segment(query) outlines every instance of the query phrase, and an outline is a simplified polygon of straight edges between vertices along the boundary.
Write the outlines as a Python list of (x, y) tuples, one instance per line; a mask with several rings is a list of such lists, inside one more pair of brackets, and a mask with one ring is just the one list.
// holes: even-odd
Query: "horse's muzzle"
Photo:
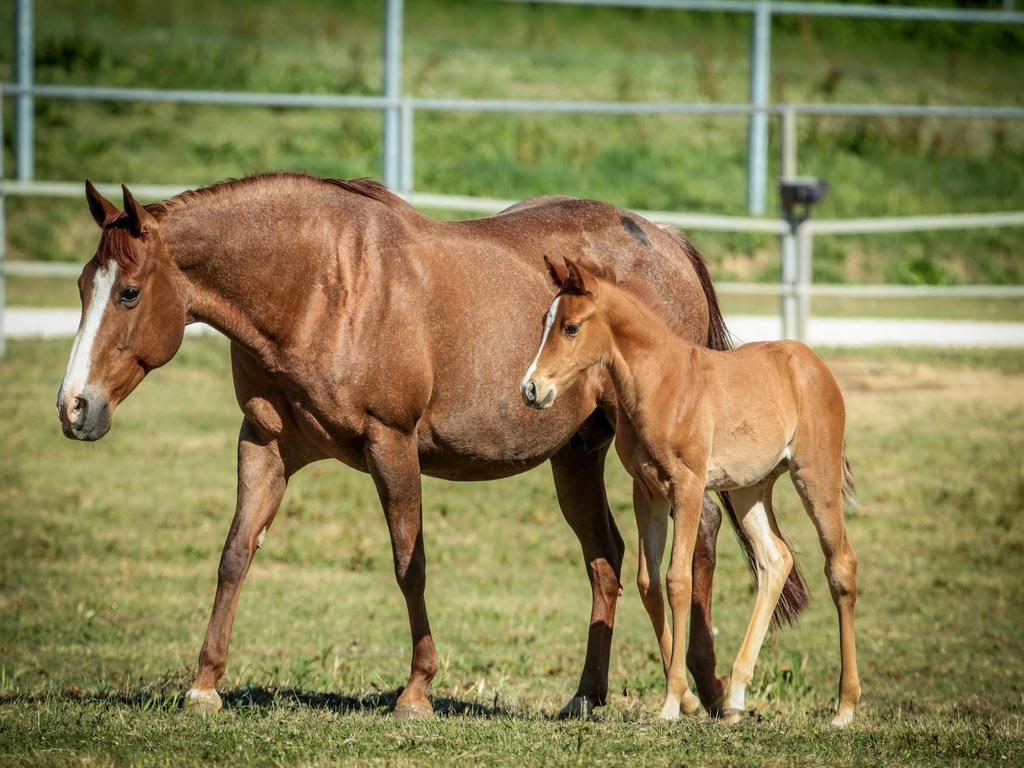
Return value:
[(88, 387), (70, 401), (64, 397), (63, 391), (58, 393), (57, 409), (61, 422), (63, 435), (71, 439), (86, 441), (94, 441), (100, 439), (109, 431), (111, 424), (111, 416), (108, 398)]

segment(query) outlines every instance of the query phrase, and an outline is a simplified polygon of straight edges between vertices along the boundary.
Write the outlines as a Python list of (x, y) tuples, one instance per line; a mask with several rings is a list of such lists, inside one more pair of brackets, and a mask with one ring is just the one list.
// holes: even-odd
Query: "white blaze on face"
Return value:
[(110, 303), (111, 295), (119, 268), (115, 262), (109, 262), (107, 266), (94, 272), (91, 298), (84, 318), (74, 340), (61, 390), (65, 402), (73, 402), (87, 386), (91, 367), (93, 346), (105, 312)]
[(541, 342), (536, 355), (533, 361), (529, 367), (521, 383), (521, 387), (525, 388), (531, 379), (536, 370), (537, 363), (548, 338), (556, 317), (561, 296), (557, 296), (551, 304), (547, 313), (545, 321), (545, 326)]

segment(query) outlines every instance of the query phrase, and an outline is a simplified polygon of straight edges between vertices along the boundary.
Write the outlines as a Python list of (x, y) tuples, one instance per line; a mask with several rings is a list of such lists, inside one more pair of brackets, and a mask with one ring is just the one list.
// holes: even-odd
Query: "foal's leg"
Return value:
[(687, 713), (697, 712), (701, 702), (690, 689), (687, 680), (685, 664), (690, 605), (692, 597), (692, 573), (693, 557), (703, 504), (704, 480), (683, 468), (674, 480), (672, 489), (674, 517), (672, 554), (666, 579), (669, 603), (672, 611), (673, 644), (668, 674), (666, 699), (661, 714), (662, 719), (671, 720), (678, 718), (681, 709)]
[(757, 593), (753, 612), (745, 635), (733, 666), (722, 717), (728, 722), (739, 722), (745, 710), (745, 691), (752, 678), (754, 667), (771, 621), (774, 609), (793, 565), (792, 555), (784, 541), (774, 533), (772, 524), (771, 493), (774, 481), (770, 480), (764, 483), (730, 493), (741, 527), (750, 541), (757, 573)]
[(621, 589), (620, 576), (624, 544), (610, 512), (604, 487), (604, 462), (608, 446), (589, 451), (570, 443), (550, 459), (559, 505), (563, 515), (579, 539), (592, 592), (592, 610), (585, 662), (576, 694), (561, 710), (559, 717), (587, 717), (595, 706), (604, 705), (607, 697), (609, 660), (616, 605)]
[(219, 710), (222, 705), (215, 686), (225, 670), (231, 631), (241, 588), (255, 552), (278, 510), (285, 489), (288, 472), (277, 442), (262, 439), (248, 421), (243, 421), (238, 442), (238, 478), (236, 511), (222, 552), (218, 573), (218, 582), (211, 616), (199, 659), (199, 672), (186, 697), (186, 710), (205, 711)]
[(368, 443), (365, 452), (369, 471), (375, 483), (386, 517), (392, 544), (395, 575), (406, 601), (413, 647), (410, 676), (396, 704), (394, 715), (399, 718), (425, 717), (432, 715), (432, 706), (426, 695), (429, 686), (438, 669), (438, 660), (430, 630), (424, 596), (425, 586), (425, 556), (422, 533), (421, 483), (417, 445), (415, 433), (404, 433), (378, 423), (367, 428)]
[(664, 671), (667, 679), (672, 650), (672, 634), (666, 617), (664, 599), (661, 587), (660, 569), (666, 541), (669, 512), (671, 508), (668, 500), (662, 497), (649, 498), (639, 484), (633, 481), (633, 502), (639, 540), (637, 583), (641, 599), (652, 623), (660, 648)]
[(850, 543), (844, 519), (841, 494), (842, 482), (841, 454), (838, 460), (800, 466), (792, 472), (793, 480), (805, 508), (815, 525), (825, 560), (825, 573), (838, 615), (840, 636), (841, 664), (838, 707), (832, 725), (841, 727), (851, 723), (861, 693), (857, 666), (854, 615), (857, 592), (856, 580), (857, 560)]

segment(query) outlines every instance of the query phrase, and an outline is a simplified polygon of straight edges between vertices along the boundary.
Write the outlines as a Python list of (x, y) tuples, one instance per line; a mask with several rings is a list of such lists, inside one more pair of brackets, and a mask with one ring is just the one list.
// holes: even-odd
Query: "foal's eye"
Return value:
[(579, 332), (580, 328), (579, 324), (575, 323), (570, 323), (565, 325), (564, 330), (566, 335), (571, 337), (576, 336)]
[(140, 288), (130, 286), (123, 288), (119, 296), (119, 302), (126, 306), (133, 306), (137, 303), (140, 296)]

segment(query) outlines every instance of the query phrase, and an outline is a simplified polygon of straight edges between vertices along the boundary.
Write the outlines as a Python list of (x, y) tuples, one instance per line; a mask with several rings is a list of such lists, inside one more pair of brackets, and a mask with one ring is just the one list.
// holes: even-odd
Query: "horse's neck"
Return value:
[(691, 359), (690, 350), (696, 347), (673, 332), (666, 322), (637, 298), (623, 289), (617, 289), (606, 309), (614, 341), (614, 348), (609, 358), (608, 368), (620, 402), (632, 421), (640, 423), (658, 419), (657, 414), (647, 414), (647, 406), (666, 384), (666, 379), (687, 380)]
[(327, 267), (319, 261), (327, 254), (336, 255), (337, 227), (344, 225), (325, 211), (316, 219), (297, 197), (286, 193), (265, 197), (249, 206), (236, 198), (220, 200), (216, 197), (192, 202), (161, 221), (161, 235), (188, 285), (190, 319), (208, 323), (254, 354), (271, 367), (280, 357), (288, 330), (300, 315), (309, 296), (317, 292), (316, 281)]

